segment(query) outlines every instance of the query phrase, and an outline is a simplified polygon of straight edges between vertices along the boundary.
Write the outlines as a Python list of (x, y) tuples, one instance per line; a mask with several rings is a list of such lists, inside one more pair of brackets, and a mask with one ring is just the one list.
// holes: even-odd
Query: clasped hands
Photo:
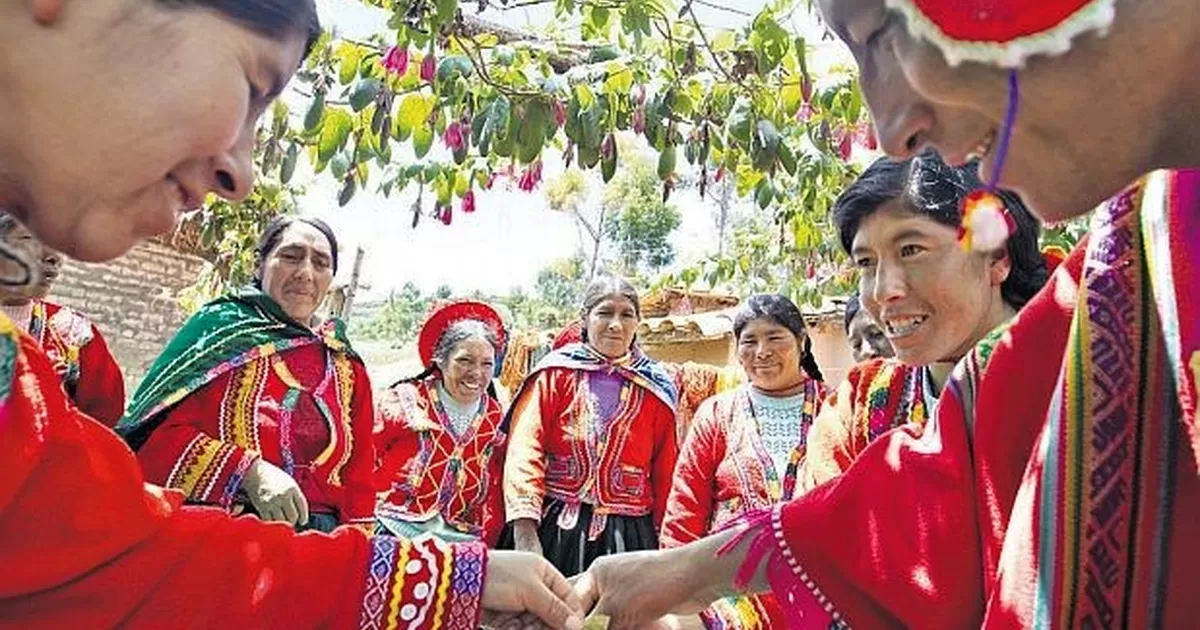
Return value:
[(683, 626), (670, 614), (695, 614), (712, 601), (707, 598), (702, 572), (691, 566), (694, 555), (682, 548), (677, 550), (631, 552), (599, 558), (586, 573), (566, 581), (548, 562), (533, 554), (514, 552), (493, 552), (489, 564), (489, 572), (484, 601), (484, 626), (500, 630), (529, 630), (548, 627), (557, 630), (632, 630), (644, 628), (663, 630), (677, 630)]

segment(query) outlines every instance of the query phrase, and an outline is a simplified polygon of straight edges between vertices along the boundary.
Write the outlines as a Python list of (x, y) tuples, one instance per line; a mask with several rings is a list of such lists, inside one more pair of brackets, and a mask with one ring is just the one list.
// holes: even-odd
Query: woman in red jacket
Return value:
[(504, 416), (492, 383), (506, 337), (502, 319), (492, 307), (481, 302), (459, 301), (437, 308), (423, 325), (418, 338), (418, 350), (426, 371), (412, 378), (405, 379), (386, 390), (377, 404), (375, 438), (378, 465), (375, 472), (376, 489), (384, 497), (375, 510), (378, 521), (390, 534), (412, 537), (429, 532), (447, 541), (480, 539), (494, 546), (504, 522), (502, 483), (505, 437), (500, 425)]
[(541, 553), (567, 577), (580, 572), (602, 555), (659, 547), (657, 533), (664, 514), (677, 452), (675, 418), (676, 394), (672, 378), (633, 343), (641, 312), (636, 291), (622, 278), (600, 278), (587, 289), (582, 310), (582, 342), (564, 344), (541, 360), (516, 394), (509, 416), (511, 431), (504, 483), (507, 518), (512, 525), (511, 534), (502, 544)]
[(362, 362), (349, 345), (342, 321), (322, 321), (316, 314), (337, 269), (337, 242), (330, 228), (319, 220), (284, 215), (271, 222), (260, 237), (255, 285), (204, 306), (172, 340), (142, 382), (119, 429), (136, 451), (150, 482), (181, 490), (194, 502), (252, 511), (265, 519), (327, 532), (344, 523), (373, 528), (373, 402), (370, 382)]
[(84, 315), (74, 309), (48, 301), (46, 297), (61, 268), (62, 255), (41, 243), (28, 229), (9, 214), (0, 212), (0, 239), (9, 246), (21, 250), (40, 262), (42, 282), (26, 287), (0, 286), (0, 309), (21, 329), (34, 339), (50, 359), (68, 394), (81, 411), (111, 428), (119, 421), (125, 409), (125, 388), (121, 371), (98, 328)]

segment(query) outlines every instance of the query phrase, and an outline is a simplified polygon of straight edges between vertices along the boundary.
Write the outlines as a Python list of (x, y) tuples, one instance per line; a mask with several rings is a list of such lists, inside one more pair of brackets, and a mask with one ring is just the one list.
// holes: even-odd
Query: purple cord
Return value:
[(996, 156), (990, 179), (987, 183), (987, 190), (992, 192), (996, 190), (1006, 159), (1019, 102), (1019, 93), (1017, 75), (1017, 70), (1013, 69), (1009, 75), (1009, 96), (1007, 108)]

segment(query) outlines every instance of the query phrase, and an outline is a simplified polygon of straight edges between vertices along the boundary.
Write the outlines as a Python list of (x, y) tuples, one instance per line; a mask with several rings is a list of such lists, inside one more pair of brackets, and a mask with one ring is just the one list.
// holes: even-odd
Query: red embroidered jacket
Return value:
[[(806, 445), (803, 441), (795, 445), (787, 470), (779, 472), (763, 444), (758, 423), (751, 409), (746, 386), (708, 399), (697, 409), (691, 429), (680, 453), (660, 540), (663, 548), (681, 546), (724, 528), (746, 513), (767, 507), (792, 497), (796, 488), (799, 462), (803, 460)], [(707, 628), (788, 628), (782, 609), (771, 595), (728, 598), (715, 603), (701, 614)], [(803, 437), (812, 424), (826, 393), (823, 383), (810, 379), (806, 384), (803, 410), (796, 419)]]
[(234, 519), (218, 509), (181, 506), (183, 495), (146, 485), (134, 455), (117, 435), (68, 404), (53, 367), (30, 338), (17, 339), (12, 323), (0, 315), (0, 462), (5, 462), (0, 487), (0, 625), (12, 629), (57, 628), (393, 628), (402, 626), (416, 630), (470, 630), (478, 627), (487, 553), (482, 544), (447, 545), (431, 538), (414, 541), (368, 537), (351, 527), (330, 535), (294, 534), (289, 528), (247, 517)]
[[(656, 528), (662, 522), (677, 454), (675, 417), (671, 408), (648, 390), (628, 382), (622, 388), (620, 407), (604, 434), (593, 430), (592, 400), (585, 382), (587, 371), (549, 367), (537, 373), (514, 404), (504, 483), (507, 520), (526, 518), (541, 521), (544, 497), (552, 497), (570, 504), (591, 503), (598, 515), (617, 514), (629, 516), (653, 515)], [(602, 528), (605, 518), (596, 518), (592, 526)]]
[[(373, 431), (373, 400), (368, 376), (362, 364), (341, 353), (332, 353), (319, 343), (261, 357), (221, 375), (167, 411), (167, 416), (137, 453), (149, 481), (183, 491), (191, 501), (228, 506), (234, 501), (243, 473), (258, 456), (292, 474), (307, 498), (311, 512), (333, 513), (341, 523), (373, 524), (375, 498), (372, 480), (374, 462)], [(332, 417), (327, 419), (306, 393), (292, 402), (287, 395), (290, 382), (317, 394)]]
[(34, 301), (28, 333), (36, 340), (52, 363), (66, 390), (80, 410), (110, 427), (114, 427), (123, 414), (125, 403), (125, 391), (122, 373), (99, 330), (83, 315), (76, 310), (47, 301)]
[(495, 544), (505, 521), (502, 488), (505, 436), (500, 427), (503, 417), (499, 402), (486, 396), (486, 409), (474, 422), (468, 433), (458, 438), (447, 428), (449, 421), (440, 403), (435, 376), (420, 383), (403, 383), (387, 390), (377, 404), (375, 443), (378, 464), (375, 475), (376, 490), (385, 495), (379, 509), (406, 520), (424, 521), (440, 513), (449, 526), (483, 539), (490, 546)]

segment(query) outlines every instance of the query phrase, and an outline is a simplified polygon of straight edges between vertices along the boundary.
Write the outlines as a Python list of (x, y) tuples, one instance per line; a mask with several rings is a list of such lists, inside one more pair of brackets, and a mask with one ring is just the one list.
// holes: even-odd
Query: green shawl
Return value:
[(292, 320), (276, 301), (255, 287), (247, 287), (239, 292), (216, 299), (203, 307), (189, 319), (156, 360), (141, 382), (116, 430), (136, 451), (165, 417), (164, 412), (219, 377), (256, 359), (321, 342), (334, 352), (344, 352), (357, 359), (345, 334), (345, 326), (340, 320), (330, 320), (315, 331)]

